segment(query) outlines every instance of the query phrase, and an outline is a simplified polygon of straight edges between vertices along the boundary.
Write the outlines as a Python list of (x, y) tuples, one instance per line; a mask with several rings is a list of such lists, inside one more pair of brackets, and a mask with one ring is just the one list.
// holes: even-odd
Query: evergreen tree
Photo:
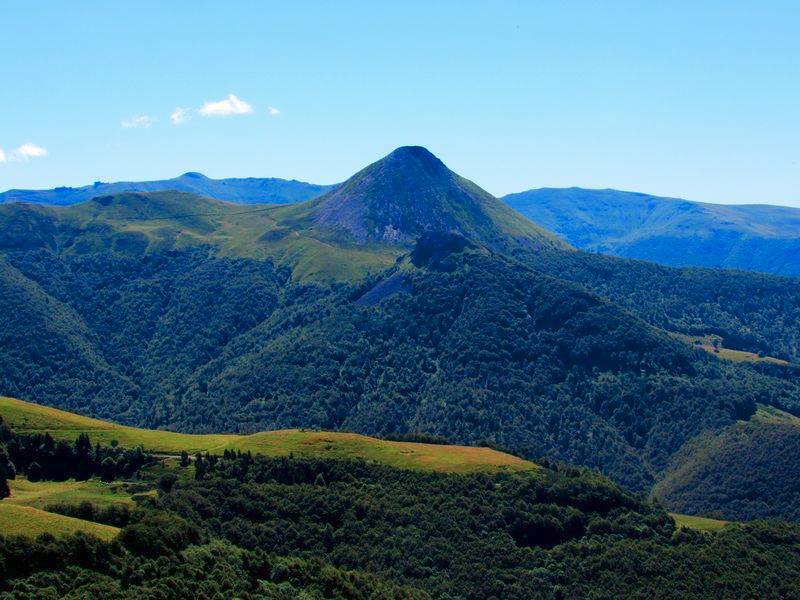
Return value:
[(41, 480), (43, 475), (42, 469), (38, 462), (34, 461), (35, 462), (30, 463), (27, 469), (27, 477), (30, 482), (37, 482)]
[(115, 477), (116, 467), (117, 466), (115, 460), (111, 456), (107, 456), (109, 457), (104, 458), (101, 464), (101, 476), (102, 480), (108, 482), (113, 481), (114, 477)]
[(10, 490), (7, 479), (14, 477), (9, 477), (9, 464), (13, 469), (13, 465), (8, 458), (7, 450), (4, 444), (0, 443), (0, 499), (7, 498), (10, 494)]
[(83, 480), (87, 479), (91, 476), (92, 468), (92, 446), (89, 437), (86, 433), (81, 433), (76, 440), (74, 447), (74, 457), (75, 462), (74, 471), (74, 477), (79, 480)]
[(204, 479), (207, 470), (207, 466), (206, 462), (203, 458), (202, 454), (198, 452), (195, 457), (195, 479), (199, 481)]

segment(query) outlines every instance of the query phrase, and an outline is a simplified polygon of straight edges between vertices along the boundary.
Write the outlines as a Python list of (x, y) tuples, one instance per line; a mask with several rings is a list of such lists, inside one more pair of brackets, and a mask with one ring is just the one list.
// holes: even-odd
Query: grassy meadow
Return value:
[(8, 482), (12, 494), (2, 502), (5, 503), (42, 509), (51, 504), (79, 504), (83, 502), (89, 502), (98, 507), (105, 507), (113, 505), (126, 505), (133, 508), (134, 503), (130, 495), (125, 490), (126, 484), (118, 482), (106, 483), (96, 479), (81, 481), (69, 480), (61, 482), (51, 481), (30, 482), (22, 476)]
[(675, 513), (669, 513), (674, 520), (677, 526), (684, 528), (710, 532), (713, 531), (718, 531), (730, 523), (729, 521), (697, 516), (687, 515)]
[[(49, 433), (56, 439), (72, 441), (82, 432), (87, 432), (92, 440), (107, 444), (115, 440), (125, 447), (142, 446), (149, 451), (170, 455), (183, 451), (221, 453), (225, 450), (239, 450), (265, 456), (285, 456), (290, 454), (301, 457), (358, 458), (400, 468), (446, 472), (517, 471), (537, 469), (535, 463), (487, 448), (389, 441), (352, 433), (297, 430), (282, 430), (245, 435), (225, 434), (192, 435), (124, 426), (6, 397), (0, 397), (0, 415), (20, 433)], [(32, 535), (47, 532), (59, 535), (81, 530), (108, 540), (118, 532), (116, 528), (42, 511), (49, 504), (79, 504), (87, 501), (101, 508), (116, 504), (134, 506), (125, 482), (104, 483), (98, 480), (56, 482), (52, 481), (31, 483), (21, 476), (10, 482), (11, 496), (0, 503), (0, 531)], [(671, 513), (678, 526), (704, 531), (715, 531), (726, 525), (728, 521)], [(785, 419), (785, 413), (773, 414), (761, 407), (760, 418)]]
[(6, 535), (23, 535), (33, 537), (46, 533), (56, 536), (64, 536), (80, 531), (90, 534), (105, 540), (109, 540), (116, 536), (120, 529), (115, 527), (47, 512), (36, 508), (11, 503), (4, 499), (0, 504), (0, 532)]
[(0, 415), (19, 433), (50, 433), (55, 439), (74, 441), (81, 432), (87, 433), (93, 442), (108, 444), (115, 440), (123, 447), (141, 446), (147, 451), (163, 454), (177, 454), (184, 450), (191, 453), (199, 451), (220, 454), (225, 450), (239, 450), (267, 456), (284, 456), (288, 455), (339, 458), (356, 458), (383, 463), (393, 467), (448, 472), (465, 472), (505, 470), (512, 471), (531, 470), (537, 468), (532, 462), (488, 448), (389, 441), (352, 433), (303, 430), (283, 430), (257, 433), (249, 435), (223, 434), (188, 434), (123, 426), (7, 397), (0, 397)]
[(722, 346), (722, 338), (715, 335), (697, 336), (693, 336), (677, 333), (671, 333), (675, 337), (690, 344), (694, 347), (703, 350), (720, 358), (734, 362), (761, 363), (761, 362), (782, 365), (788, 365), (792, 364), (785, 360), (770, 356), (761, 356), (756, 353), (726, 348)]

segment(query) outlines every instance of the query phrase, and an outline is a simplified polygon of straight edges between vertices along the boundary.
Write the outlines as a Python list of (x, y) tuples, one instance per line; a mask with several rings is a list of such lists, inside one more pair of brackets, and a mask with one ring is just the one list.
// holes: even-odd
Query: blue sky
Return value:
[[(459, 172), (497, 195), (542, 186), (610, 187), (717, 202), (800, 205), (800, 10), (798, 2), (318, 2), (38, 2), (5, 0), (0, 17), (0, 189), (166, 178), (191, 170), (214, 176), (276, 176), (325, 183), (337, 182), (400, 145), (423, 144)], [(179, 106), (191, 120), (175, 125), (170, 117)]]

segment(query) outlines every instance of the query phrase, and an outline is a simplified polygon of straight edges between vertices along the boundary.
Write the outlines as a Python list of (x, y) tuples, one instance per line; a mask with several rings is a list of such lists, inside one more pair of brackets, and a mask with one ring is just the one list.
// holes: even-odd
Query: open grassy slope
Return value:
[(359, 458), (401, 468), (453, 472), (508, 470), (516, 471), (535, 469), (534, 463), (488, 448), (387, 441), (353, 433), (288, 430), (265, 432), (248, 435), (222, 434), (203, 434), (193, 435), (123, 426), (7, 397), (0, 397), (0, 415), (19, 433), (50, 433), (54, 438), (72, 441), (82, 432), (86, 432), (94, 442), (107, 444), (114, 440), (124, 447), (140, 446), (155, 453), (174, 454), (182, 451), (222, 453), (225, 449), (246, 451), (267, 456), (283, 456), (291, 453), (297, 456), (312, 456), (336, 458)]
[(693, 336), (677, 333), (672, 333), (671, 335), (688, 343), (694, 347), (703, 350), (720, 358), (734, 362), (755, 363), (767, 363), (780, 365), (784, 366), (792, 364), (785, 360), (766, 355), (762, 356), (757, 353), (738, 350), (724, 347), (722, 337), (713, 335), (697, 336)]
[(6, 397), (0, 397), (0, 415), (18, 433), (49, 433), (57, 440), (74, 441), (80, 433), (86, 432), (94, 443), (108, 444), (115, 440), (123, 447), (132, 447), (141, 446), (148, 451), (168, 453), (207, 451), (225, 447), (239, 436), (223, 434), (194, 435), (154, 430), (150, 430), (118, 425), (110, 422), (91, 418), (60, 410)]
[(669, 513), (679, 527), (701, 531), (717, 531), (729, 524), (729, 521), (675, 513)]
[(1, 502), (17, 505), (43, 509), (50, 504), (79, 504), (83, 502), (89, 502), (98, 507), (105, 507), (113, 505), (125, 505), (132, 507), (134, 503), (131, 497), (125, 490), (125, 484), (120, 482), (110, 484), (94, 479), (83, 481), (68, 480), (64, 481), (50, 481), (30, 482), (22, 476), (8, 482), (12, 494)]
[(116, 536), (119, 531), (116, 527), (51, 513), (36, 508), (10, 503), (5, 500), (0, 503), (0, 533), (7, 535), (22, 535), (34, 537), (46, 533), (56, 536), (68, 535), (81, 531), (105, 540), (109, 540)]
[(0, 249), (7, 247), (43, 248), (66, 254), (82, 254), (94, 252), (120, 252), (134, 255), (202, 247), (212, 249), (217, 256), (273, 260), (279, 264), (291, 267), (295, 278), (322, 282), (355, 279), (371, 271), (379, 271), (392, 264), (398, 255), (398, 249), (382, 245), (359, 246), (338, 235), (321, 232), (307, 219), (300, 218), (311, 204), (305, 203), (290, 207), (264, 204), (244, 206), (182, 192), (165, 191), (148, 193), (127, 193), (100, 197), (67, 207), (18, 204), (0, 205)]

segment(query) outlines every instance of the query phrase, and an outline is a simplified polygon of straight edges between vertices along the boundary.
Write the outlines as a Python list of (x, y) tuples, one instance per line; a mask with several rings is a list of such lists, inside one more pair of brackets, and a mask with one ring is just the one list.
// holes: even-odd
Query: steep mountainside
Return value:
[(613, 190), (564, 189), (542, 188), (505, 196), (503, 200), (511, 207), (583, 250), (652, 261), (668, 265), (730, 268), (796, 276), (800, 274), (800, 209), (765, 205), (730, 206), (695, 202)]
[[(3, 330), (0, 388), (19, 397), (141, 425), (169, 427), (189, 431), (254, 431), (273, 428), (316, 427), (382, 434), (420, 431), (471, 444), (487, 438), (534, 458), (544, 455), (591, 466), (637, 489), (647, 489), (673, 452), (704, 428), (722, 428), (755, 411), (755, 400), (786, 408), (800, 392), (792, 378), (774, 379), (751, 369), (735, 368), (670, 337), (573, 284), (546, 276), (486, 249), (463, 247), (429, 237), (415, 255), (429, 257), (417, 267), (408, 261), (364, 283), (326, 287), (292, 284), (289, 271), (252, 259), (214, 257), (199, 249), (134, 256), (98, 253), (56, 255), (46, 249), (6, 254), (9, 292), (2, 296), (4, 314), (21, 315)], [(27, 289), (35, 289), (51, 307), (52, 319), (42, 310), (29, 317)]]
[(211, 179), (199, 173), (189, 172), (173, 179), (141, 182), (118, 182), (110, 183), (100, 182), (76, 188), (60, 187), (48, 190), (29, 190), (13, 189), (0, 193), (0, 204), (10, 202), (20, 202), (37, 204), (70, 205), (82, 202), (98, 196), (104, 196), (129, 192), (180, 191), (245, 204), (280, 204), (297, 202), (313, 198), (326, 192), (334, 186), (312, 184), (299, 181), (273, 178), (243, 178)]
[(546, 248), (570, 250), (567, 244), (513, 211), (491, 195), (454, 173), (423, 147), (400, 148), (351, 177), (345, 183), (317, 199), (288, 206), (241, 206), (191, 194), (175, 192), (127, 193), (99, 197), (73, 206), (59, 207), (18, 204), (0, 205), (0, 249), (47, 248), (63, 253), (84, 254), (109, 250), (133, 255), (194, 247), (211, 247), (217, 255), (267, 259), (292, 267), (295, 278), (328, 282), (332, 279), (355, 279), (390, 266), (400, 254), (408, 251), (422, 232), (455, 232), (496, 250), (523, 248), (534, 251)]
[(765, 354), (798, 363), (800, 359), (800, 279), (745, 272), (710, 269), (667, 267), (647, 262), (579, 252), (547, 252), (527, 255), (518, 254), (519, 258), (542, 272), (573, 281), (618, 304), (656, 327), (692, 336), (714, 335), (721, 337), (726, 348)]
[(309, 216), (316, 224), (343, 232), (361, 244), (369, 242), (396, 244), (410, 244), (426, 231), (452, 231), (492, 247), (510, 247), (516, 245), (566, 247), (559, 239), (516, 213), (478, 186), (451, 171), (437, 158), (423, 147), (402, 147), (356, 174), (340, 186), (310, 204)]

